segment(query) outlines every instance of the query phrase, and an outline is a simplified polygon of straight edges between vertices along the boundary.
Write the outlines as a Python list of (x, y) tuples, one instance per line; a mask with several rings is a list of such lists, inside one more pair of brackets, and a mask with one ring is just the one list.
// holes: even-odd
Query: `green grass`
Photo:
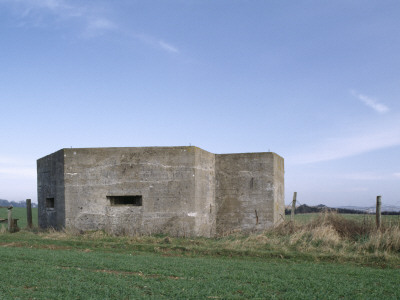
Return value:
[(128, 299), (140, 298), (217, 299), (253, 298), (264, 299), (335, 299), (339, 298), (352, 299), (398, 299), (400, 295), (398, 287), (400, 276), (398, 269), (384, 269), (351, 265), (309, 262), (294, 262), (289, 260), (250, 258), (168, 256), (134, 251), (119, 251), (115, 253), (108, 251), (83, 251), (79, 249), (59, 250), (39, 249), (24, 247), (7, 247), (3, 245), (0, 251), (3, 275), (0, 285), (0, 299), (7, 299)]
[[(334, 229), (348, 228), (354, 222), (361, 223), (365, 220), (336, 216), (313, 215), (303, 226), (297, 218), (295, 227), (289, 223), (268, 232), (248, 236), (237, 234), (215, 239), (199, 238), (176, 238), (161, 236), (112, 237), (101, 231), (88, 233), (25, 230), (12, 234), (4, 232), (0, 234), (0, 257), (2, 274), (0, 282), (0, 299), (172, 299), (351, 299), (400, 299), (398, 284), (400, 277), (400, 235), (398, 227), (393, 226), (380, 233), (372, 231), (362, 239), (340, 236)], [(25, 209), (16, 209), (15, 213), (24, 225)]]
[[(12, 210), (12, 217), (15, 219), (19, 219), (18, 222), (18, 226), (21, 228), (25, 228), (27, 225), (27, 215), (26, 208), (18, 207), (14, 207)], [(32, 208), (32, 219), (33, 225), (37, 227), (38, 223), (38, 209), (36, 208)], [(7, 208), (0, 208), (0, 219), (7, 219), (8, 217), (8, 212)], [(0, 223), (0, 228), (2, 225), (7, 228), (7, 222), (3, 223)]]

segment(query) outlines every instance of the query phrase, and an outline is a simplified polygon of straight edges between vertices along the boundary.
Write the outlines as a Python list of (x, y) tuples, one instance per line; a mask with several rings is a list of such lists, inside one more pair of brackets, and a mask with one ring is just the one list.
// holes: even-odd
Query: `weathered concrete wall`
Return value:
[[(43, 228), (50, 227), (58, 229), (65, 227), (65, 212), (64, 177), (64, 161), (63, 150), (61, 150), (52, 154), (42, 158), (37, 161), (37, 175), (38, 197), (38, 220), (39, 226)], [(54, 200), (54, 208), (46, 207), (46, 199), (50, 198)]]
[[(66, 204), (66, 226), (85, 230), (104, 229), (116, 233), (144, 234), (159, 233), (168, 233), (181, 236), (186, 235), (190, 236), (199, 235), (209, 236), (213, 232), (211, 218), (205, 214), (204, 206), (213, 201), (213, 178), (209, 175), (213, 161), (209, 161), (206, 154), (204, 159), (202, 152), (207, 152), (195, 147), (152, 147), (150, 148), (114, 148), (92, 149), (65, 149), (65, 193), (68, 200)], [(142, 206), (112, 206), (106, 196), (122, 196), (125, 195), (142, 195)], [(196, 205), (200, 196), (204, 205)]]
[(284, 160), (274, 153), (243, 153), (241, 154), (228, 154), (216, 155), (216, 201), (217, 205), (216, 228), (217, 235), (222, 235), (237, 231), (248, 232), (265, 229), (274, 225), (275, 222), (279, 219), (274, 217), (284, 212), (283, 185), (283, 169), (280, 177), (275, 175), (276, 160)]
[(196, 223), (197, 235), (202, 236), (214, 236), (216, 232), (215, 185), (215, 155), (196, 147), (192, 147), (195, 149), (195, 201), (197, 217), (196, 218)]
[(273, 220), (274, 224), (278, 224), (284, 221), (285, 217), (284, 210), (285, 210), (284, 195), (284, 159), (275, 153), (273, 156), (274, 157), (273, 161), (274, 161), (273, 167), (274, 173), (273, 171), (274, 181), (274, 199)]
[[(283, 159), (274, 153), (253, 153), (216, 155), (195, 147), (145, 147), (141, 148), (98, 148), (64, 149), (38, 160), (39, 225), (43, 227), (74, 228), (81, 230), (94, 230), (103, 229), (114, 234), (144, 234), (165, 233), (177, 236), (212, 236), (225, 234), (236, 230), (245, 231), (262, 230), (280, 221), (284, 211)], [(116, 196), (140, 196), (141, 202), (124, 205), (115, 205), (110, 197)], [(55, 209), (45, 208), (46, 198), (55, 196)]]

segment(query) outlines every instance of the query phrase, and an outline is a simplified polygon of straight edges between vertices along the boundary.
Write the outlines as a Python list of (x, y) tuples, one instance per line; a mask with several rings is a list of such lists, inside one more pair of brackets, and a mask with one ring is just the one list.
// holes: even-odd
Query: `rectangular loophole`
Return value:
[(54, 208), (55, 203), (54, 198), (46, 198), (46, 208)]
[(113, 206), (142, 206), (142, 195), (136, 195), (132, 196), (107, 196), (107, 198), (110, 202), (110, 205)]

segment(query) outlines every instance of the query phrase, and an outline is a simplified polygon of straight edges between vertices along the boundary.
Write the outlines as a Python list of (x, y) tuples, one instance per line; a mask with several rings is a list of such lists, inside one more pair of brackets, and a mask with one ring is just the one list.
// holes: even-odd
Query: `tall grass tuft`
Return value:
[(372, 232), (367, 240), (364, 244), (361, 244), (361, 248), (368, 250), (372, 252), (380, 250), (384, 250), (390, 252), (400, 252), (400, 228), (397, 224), (393, 226), (389, 226), (383, 229)]
[(373, 223), (369, 220), (367, 223), (364, 219), (362, 222), (360, 220), (350, 219), (344, 218), (343, 216), (333, 212), (322, 213), (317, 219), (310, 223), (310, 226), (314, 226), (317, 227), (326, 225), (330, 225), (342, 238), (353, 240), (359, 240), (359, 238), (369, 234), (374, 231), (375, 227)]
[(289, 240), (289, 245), (296, 245), (309, 248), (324, 247), (334, 247), (354, 249), (372, 252), (377, 251), (396, 252), (400, 252), (400, 226), (397, 224), (387, 223), (383, 224), (381, 228), (377, 230), (374, 220), (370, 218), (358, 219), (350, 219), (334, 212), (322, 213), (316, 218), (307, 223), (301, 223), (299, 224), (286, 221), (270, 231), (269, 234), (273, 235), (284, 236)]

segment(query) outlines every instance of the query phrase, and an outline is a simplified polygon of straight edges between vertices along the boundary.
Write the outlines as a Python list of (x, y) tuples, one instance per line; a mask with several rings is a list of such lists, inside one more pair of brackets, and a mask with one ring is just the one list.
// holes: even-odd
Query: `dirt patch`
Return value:
[(0, 247), (24, 247), (27, 246), (21, 243), (11, 242), (13, 243), (0, 243)]
[(57, 268), (66, 269), (73, 269), (81, 271), (86, 271), (98, 273), (102, 273), (118, 275), (133, 276), (139, 276), (145, 278), (166, 278), (174, 280), (185, 279), (182, 277), (180, 277), (172, 275), (167, 276), (159, 274), (145, 274), (140, 271), (138, 272), (127, 271), (123, 271), (104, 269), (84, 269), (77, 267), (62, 266), (58, 266)]

